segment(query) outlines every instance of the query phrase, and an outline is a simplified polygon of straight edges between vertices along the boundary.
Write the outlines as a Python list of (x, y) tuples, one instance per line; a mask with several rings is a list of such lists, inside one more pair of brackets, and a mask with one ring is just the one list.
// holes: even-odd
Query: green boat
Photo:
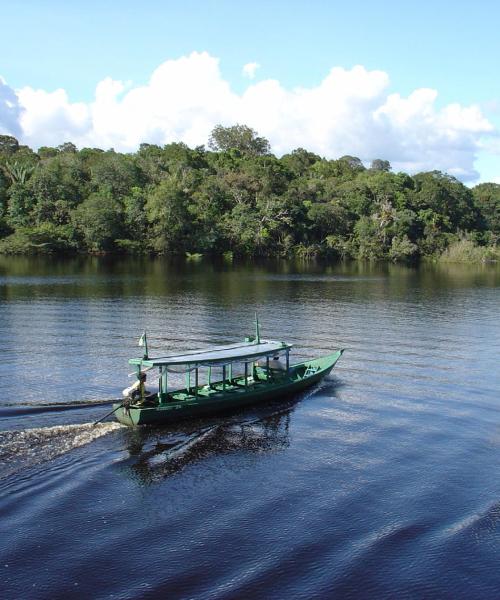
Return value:
[[(160, 425), (188, 418), (212, 415), (216, 413), (273, 400), (299, 392), (313, 385), (328, 375), (343, 353), (343, 349), (323, 357), (291, 365), (289, 359), (292, 345), (284, 342), (260, 339), (257, 321), (256, 336), (247, 338), (241, 343), (195, 350), (178, 355), (170, 355), (150, 359), (147, 350), (147, 342), (145, 333), (141, 339), (145, 348), (144, 358), (128, 360), (135, 367), (136, 383), (124, 391), (125, 401), (113, 405), (114, 412), (119, 422), (129, 426), (142, 425)], [(185, 387), (171, 390), (168, 386), (168, 377), (173, 374), (183, 374), (186, 378)], [(146, 378), (153, 369), (157, 369), (158, 391), (151, 393), (146, 390)]]

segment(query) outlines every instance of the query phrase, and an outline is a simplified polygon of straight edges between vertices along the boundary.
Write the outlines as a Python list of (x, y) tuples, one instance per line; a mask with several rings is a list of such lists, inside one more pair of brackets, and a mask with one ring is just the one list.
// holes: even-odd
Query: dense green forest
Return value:
[(57, 147), (42, 147), (36, 152), (10, 136), (0, 135), (0, 253), (37, 253), (104, 252), (178, 254), (225, 254), (229, 256), (282, 256), (375, 259), (410, 261), (425, 257), (439, 257), (443, 260), (494, 260), (500, 258), (500, 184), (484, 183), (470, 189), (454, 178), (437, 170), (413, 175), (392, 172), (388, 160), (374, 159), (369, 169), (356, 157), (346, 156), (330, 161), (302, 148), (278, 158), (271, 153), (269, 142), (244, 125), (229, 127), (216, 126), (207, 146), (193, 149), (179, 142), (163, 146), (142, 144), (136, 153), (126, 154), (92, 148), (77, 149), (71, 142)]

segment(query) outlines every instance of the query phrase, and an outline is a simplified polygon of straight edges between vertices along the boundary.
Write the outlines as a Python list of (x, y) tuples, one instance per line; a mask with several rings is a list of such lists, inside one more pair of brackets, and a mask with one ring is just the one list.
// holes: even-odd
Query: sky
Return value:
[(34, 148), (71, 141), (78, 145), (133, 151), (143, 142), (163, 144), (181, 140), (192, 147), (205, 144), (215, 124), (245, 123), (270, 140), (274, 154), (281, 155), (300, 146), (331, 159), (347, 154), (360, 157), (367, 165), (375, 158), (389, 159), (394, 171), (414, 172), (439, 169), (471, 185), (486, 181), (500, 182), (500, 80), (498, 73), (500, 54), (500, 4), (492, 0), (478, 0), (474, 3), (461, 0), (352, 2), (326, 1), (195, 1), (25, 0), (19, 3), (0, 0), (0, 134), (10, 134)]

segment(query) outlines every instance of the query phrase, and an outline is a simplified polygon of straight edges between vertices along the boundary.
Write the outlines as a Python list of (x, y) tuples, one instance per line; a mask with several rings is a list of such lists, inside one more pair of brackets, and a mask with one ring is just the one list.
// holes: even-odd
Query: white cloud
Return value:
[(256, 74), (256, 71), (260, 68), (260, 64), (256, 62), (251, 62), (244, 65), (242, 71), (243, 76), (244, 76), (250, 79), (254, 79)]
[(19, 137), (22, 133), (21, 127), (19, 122), (22, 112), (22, 108), (19, 103), (19, 100), (14, 90), (8, 86), (1, 76), (0, 79), (0, 134), (11, 134)]
[(348, 153), (367, 161), (377, 157), (389, 160), (395, 170), (415, 171), (437, 169), (448, 172), (464, 180), (477, 179), (474, 163), (478, 151), (488, 145), (493, 149), (499, 133), (485, 117), (478, 106), (464, 106), (454, 103), (440, 108), (437, 104), (438, 91), (418, 88), (406, 97), (389, 92), (389, 77), (387, 73), (358, 66), (351, 69), (333, 68), (319, 85), (307, 88), (286, 89), (279, 81), (270, 79), (251, 84), (239, 95), (221, 75), (218, 60), (205, 52), (194, 52), (188, 56), (166, 61), (157, 68), (146, 85), (136, 86), (107, 78), (97, 84), (94, 101), (90, 103), (71, 102), (63, 89), (50, 92), (25, 87), (15, 92), (0, 79), (0, 131), (9, 132), (34, 147), (72, 141), (78, 146), (112, 147), (122, 151), (134, 151), (141, 142), (162, 144), (181, 140), (192, 146), (205, 144), (213, 127), (219, 123), (226, 125), (241, 123), (247, 124), (269, 139), (274, 152), (280, 155), (300, 146), (332, 159)]
[(22, 131), (21, 139), (36, 147), (44, 145), (57, 145), (63, 142), (81, 138), (92, 126), (92, 120), (89, 107), (83, 103), (70, 103), (66, 92), (62, 88), (51, 92), (36, 90), (27, 87), (17, 92), (19, 103), (23, 110), (19, 121)]

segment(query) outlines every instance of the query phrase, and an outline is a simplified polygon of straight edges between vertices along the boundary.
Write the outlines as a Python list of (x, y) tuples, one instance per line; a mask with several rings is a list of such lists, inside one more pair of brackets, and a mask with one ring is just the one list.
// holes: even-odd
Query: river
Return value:
[[(379, 264), (248, 263), (102, 258), (51, 259), (0, 257), (0, 595), (3, 599), (40, 598), (297, 599), (324, 598), (493, 598), (499, 596), (500, 500), (500, 266), (423, 265), (418, 268)], [(294, 359), (319, 356), (342, 346), (346, 351), (328, 379), (302, 395), (238, 413), (156, 429), (128, 429), (111, 419), (92, 427), (131, 381), (127, 360), (140, 354), (137, 342), (143, 330), (148, 332), (151, 354), (236, 341), (253, 332), (254, 311), (259, 314), (263, 336), (294, 343)]]

